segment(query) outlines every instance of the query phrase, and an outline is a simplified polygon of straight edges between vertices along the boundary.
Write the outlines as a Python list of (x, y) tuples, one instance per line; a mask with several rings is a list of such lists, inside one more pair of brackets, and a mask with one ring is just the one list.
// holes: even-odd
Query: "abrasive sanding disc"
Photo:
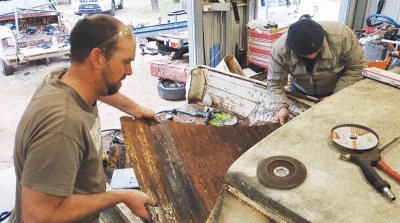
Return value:
[(377, 134), (372, 130), (364, 126), (353, 124), (342, 124), (344, 125), (339, 125), (333, 128), (331, 131), (330, 139), (334, 145), (342, 149), (346, 149), (354, 151), (362, 151), (372, 149), (377, 146), (379, 142), (379, 138)]
[(257, 175), (262, 185), (266, 187), (280, 189), (290, 189), (298, 186), (304, 182), (307, 175), (307, 171), (304, 165), (298, 160), (294, 158), (287, 156), (274, 156), (265, 159), (258, 164), (257, 171)]

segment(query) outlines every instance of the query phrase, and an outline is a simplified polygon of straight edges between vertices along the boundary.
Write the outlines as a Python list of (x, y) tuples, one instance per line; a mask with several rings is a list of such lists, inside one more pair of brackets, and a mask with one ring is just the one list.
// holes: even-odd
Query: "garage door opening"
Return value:
[(302, 15), (307, 14), (313, 16), (313, 20), (320, 21), (338, 21), (339, 15), (340, 4), (340, 0), (258, 0), (258, 19), (266, 19), (273, 23), (290, 23), (293, 21), (297, 21)]

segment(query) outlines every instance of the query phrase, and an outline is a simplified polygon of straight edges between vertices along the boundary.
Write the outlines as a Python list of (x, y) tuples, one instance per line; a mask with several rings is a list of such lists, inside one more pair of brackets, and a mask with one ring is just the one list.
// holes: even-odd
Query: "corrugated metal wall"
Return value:
[[(399, 24), (400, 24), (400, 1), (398, 0), (386, 0), (381, 14), (388, 16), (393, 19)], [(374, 8), (376, 9), (376, 5)]]
[(235, 55), (236, 50), (246, 49), (246, 25), (249, 20), (249, 4), (255, 4), (256, 0), (237, 0), (240, 20), (240, 23), (236, 23), (233, 10), (231, 6), (229, 11), (203, 11), (204, 5), (216, 3), (208, 0), (204, 1), (195, 0), (191, 0), (188, 5), (189, 44), (190, 63), (191, 69), (196, 65), (206, 65), (214, 67), (228, 54)]
[[(361, 0), (342, 0), (341, 5), (339, 22), (346, 24), (350, 27), (354, 29), (363, 29), (366, 25), (366, 21), (367, 17), (373, 14), (376, 14), (377, 12), (379, 0), (367, 0), (369, 1)], [(386, 0), (384, 4), (382, 9), (381, 14), (389, 17), (396, 21), (396, 23), (400, 24), (400, 13), (399, 15), (400, 7), (400, 0)]]
[(236, 23), (233, 13), (232, 9), (229, 11), (219, 11), (203, 12), (203, 22), (204, 40), (204, 44), (205, 64), (214, 67), (223, 59), (225, 55), (230, 54), (235, 55), (235, 50), (236, 46), (240, 49), (244, 49), (245, 43), (243, 36), (246, 32), (245, 28), (247, 23), (247, 4), (239, 4), (238, 8), (240, 17), (240, 23)]

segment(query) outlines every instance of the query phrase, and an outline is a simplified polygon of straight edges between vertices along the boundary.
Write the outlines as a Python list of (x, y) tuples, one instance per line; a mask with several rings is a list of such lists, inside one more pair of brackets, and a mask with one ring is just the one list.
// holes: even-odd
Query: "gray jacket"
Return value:
[(296, 54), (289, 49), (286, 43), (287, 32), (280, 37), (272, 47), (267, 82), (269, 86), (270, 94), (270, 99), (276, 103), (275, 108), (279, 109), (284, 106), (288, 107), (289, 104), (286, 96), (284, 87), (287, 83), (289, 73), (291, 79), (298, 88), (310, 95), (324, 95), (330, 93), (335, 93), (356, 82), (362, 80), (361, 71), (368, 66), (364, 56), (364, 52), (359, 43), (353, 31), (347, 26), (337, 22), (325, 22), (317, 22), (325, 29), (325, 38), (321, 50), (319, 58), (316, 62), (311, 73), (308, 72), (304, 61)]

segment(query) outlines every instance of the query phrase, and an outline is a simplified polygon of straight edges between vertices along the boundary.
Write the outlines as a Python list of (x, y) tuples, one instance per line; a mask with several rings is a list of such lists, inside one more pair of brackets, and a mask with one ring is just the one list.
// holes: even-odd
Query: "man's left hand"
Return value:
[(153, 118), (155, 121), (160, 122), (161, 122), (157, 115), (156, 114), (153, 110), (142, 107), (135, 111), (133, 112), (133, 116), (135, 119), (148, 118)]

